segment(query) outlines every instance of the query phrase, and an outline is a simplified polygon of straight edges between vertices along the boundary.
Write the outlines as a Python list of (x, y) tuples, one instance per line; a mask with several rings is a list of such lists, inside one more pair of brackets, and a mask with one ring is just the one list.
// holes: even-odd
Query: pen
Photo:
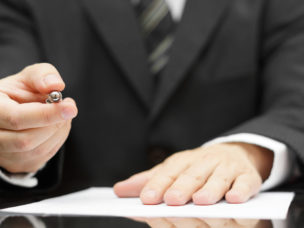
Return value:
[(58, 102), (62, 101), (62, 93), (58, 91), (54, 91), (49, 94), (47, 100), (46, 98), (46, 103), (50, 103), (48, 104), (55, 103), (60, 103)]

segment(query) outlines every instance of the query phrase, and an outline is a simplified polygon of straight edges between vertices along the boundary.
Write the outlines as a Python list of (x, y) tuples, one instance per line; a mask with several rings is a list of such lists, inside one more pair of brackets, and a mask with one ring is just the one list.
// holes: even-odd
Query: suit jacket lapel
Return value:
[(198, 54), (202, 52), (203, 48), (207, 46), (208, 41), (220, 20), (221, 17), (229, 1), (227, 0), (188, 0), (184, 11), (184, 15), (180, 23), (176, 33), (176, 39), (171, 51), (170, 60), (161, 78), (151, 115), (151, 120), (155, 119), (163, 107), (183, 80)]
[(101, 36), (103, 37), (116, 59), (118, 63), (126, 74), (127, 78), (147, 108), (151, 105), (151, 101), (153, 89), (153, 85), (152, 78), (149, 71), (147, 61), (147, 55), (144, 48), (144, 44), (140, 34), (136, 18), (130, 1), (126, 0), (81, 0), (87, 10), (90, 18), (93, 22)]

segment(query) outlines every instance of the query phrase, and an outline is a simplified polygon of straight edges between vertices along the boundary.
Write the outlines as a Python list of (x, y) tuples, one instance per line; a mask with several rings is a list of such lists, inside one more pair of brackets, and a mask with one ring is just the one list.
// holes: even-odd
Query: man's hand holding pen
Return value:
[(46, 104), (45, 102), (48, 94), (53, 91), (62, 91), (65, 85), (61, 77), (56, 68), (49, 64), (37, 64), (28, 67), (15, 75), (0, 79), (0, 166), (9, 172), (14, 173), (22, 173), (38, 171), (46, 162), (56, 154), (67, 138), (70, 131), (72, 119), (76, 117), (78, 111), (75, 103), (71, 98), (67, 98), (58, 103)]

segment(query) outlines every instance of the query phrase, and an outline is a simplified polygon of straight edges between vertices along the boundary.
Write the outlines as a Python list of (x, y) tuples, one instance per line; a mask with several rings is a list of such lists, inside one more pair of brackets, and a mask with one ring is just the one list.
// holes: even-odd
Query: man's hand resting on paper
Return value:
[(71, 121), (77, 114), (77, 108), (75, 102), (69, 98), (55, 104), (46, 104), (45, 101), (48, 93), (55, 90), (60, 91), (64, 90), (65, 85), (58, 71), (51, 64), (38, 64), (28, 67), (16, 75), (10, 76), (0, 80), (0, 167), (12, 173), (21, 173), (38, 171), (48, 160), (52, 158), (64, 143), (69, 133), (71, 126)]
[(273, 152), (263, 148), (254, 145), (243, 143), (225, 143), (201, 147), (193, 150), (176, 153), (163, 162), (150, 170), (137, 174), (124, 181), (117, 183), (114, 187), (115, 193), (120, 197), (140, 197), (144, 204), (158, 204), (164, 202), (169, 205), (183, 205), (191, 200), (198, 205), (208, 205), (217, 203), (224, 197), (228, 203), (243, 203), (259, 192), (263, 181), (269, 176), (272, 167), (273, 159)]

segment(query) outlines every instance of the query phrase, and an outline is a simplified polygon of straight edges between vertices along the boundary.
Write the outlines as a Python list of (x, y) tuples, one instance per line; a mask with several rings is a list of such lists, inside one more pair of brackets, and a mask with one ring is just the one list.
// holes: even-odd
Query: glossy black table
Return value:
[[(293, 228), (295, 227), (304, 228), (304, 179), (301, 178), (292, 184), (288, 184), (277, 189), (277, 191), (291, 191), (297, 193), (290, 207), (287, 219), (281, 221), (259, 220), (248, 220), (226, 219), (190, 218), (185, 219), (181, 218), (176, 219), (172, 218), (130, 218), (108, 217), (74, 217), (46, 216), (20, 215), (0, 214), (0, 228), (99, 228), (103, 227), (110, 228), (114, 227), (135, 228), (139, 227), (168, 228), (219, 228), (223, 227), (232, 228)], [(13, 201), (15, 202), (10, 201), (9, 198), (1, 194), (0, 199), (0, 208), (13, 206), (20, 204), (28, 203), (43, 199), (43, 198), (30, 197), (20, 193), (20, 200), (14, 196)]]
[(273, 227), (275, 228), (304, 227), (304, 193), (298, 193), (292, 203), (288, 213), (288, 218), (283, 221), (251, 220), (224, 219), (180, 218), (130, 218), (108, 217), (59, 217), (37, 216), (29, 215), (19, 216), (21, 215), (0, 214), (0, 227), (7, 228), (72, 228), (97, 228), (104, 227), (111, 228), (118, 227), (131, 228), (150, 227), (171, 228), (175, 227), (196, 228), (200, 227), (205, 228), (229, 227), (230, 228), (268, 228)]

